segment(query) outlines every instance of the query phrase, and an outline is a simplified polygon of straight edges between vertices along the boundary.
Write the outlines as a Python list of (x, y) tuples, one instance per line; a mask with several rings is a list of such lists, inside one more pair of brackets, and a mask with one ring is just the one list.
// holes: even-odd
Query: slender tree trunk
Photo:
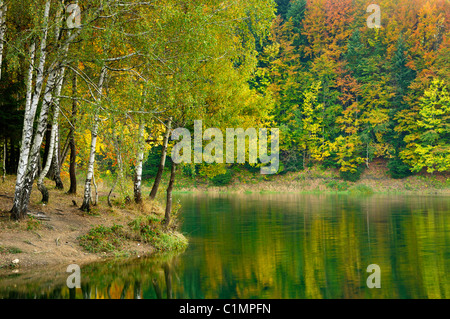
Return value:
[(70, 149), (70, 132), (72, 131), (72, 127), (70, 131), (69, 130), (69, 135), (68, 135), (60, 156), (59, 157), (59, 170), (61, 171), (63, 165), (69, 153)]
[(49, 171), (52, 164), (52, 160), (54, 159), (53, 154), (55, 151), (55, 145), (57, 130), (57, 121), (59, 109), (55, 107), (54, 120), (50, 136), (50, 143), (45, 166), (42, 171), (39, 175), (37, 182), (38, 188), (42, 195), (42, 203), (48, 203), (49, 198), (49, 194), (47, 189), (44, 184), (44, 179)]
[(58, 189), (64, 189), (64, 185), (63, 184), (60, 176), (61, 172), (59, 162), (59, 125), (60, 124), (56, 123), (56, 130), (57, 132), (55, 138), (55, 146), (54, 144), (55, 149), (53, 153), (53, 164), (54, 174), (53, 178), (55, 182), (55, 188)]
[(59, 123), (58, 118), (59, 120), (60, 106), (60, 97), (65, 77), (65, 68), (63, 67), (60, 75), (56, 90), (56, 97), (54, 97), (54, 102), (56, 118), (53, 125), (56, 125), (55, 145), (55, 149), (53, 155), (54, 173), (55, 189), (65, 189), (61, 179), (61, 168), (59, 155), (60, 153), (60, 140)]
[(3, 2), (5, 1), (0, 0), (0, 78), (1, 80), (2, 73), (2, 69), (3, 53), (4, 43), (6, 39), (6, 21), (7, 5)]
[(70, 137), (70, 165), (69, 169), (70, 181), (70, 186), (68, 194), (76, 194), (77, 192), (76, 166), (76, 155), (75, 132), (75, 126), (77, 110), (77, 98), (76, 100), (77, 92), (77, 76), (75, 72), (74, 74), (72, 84), (73, 103), (72, 106), (72, 126), (69, 133)]
[(138, 149), (136, 169), (135, 175), (134, 190), (134, 199), (136, 203), (141, 203), (142, 201), (141, 187), (142, 181), (142, 172), (144, 153), (144, 131), (145, 127), (144, 122), (141, 117), (139, 120), (138, 143)]
[[(54, 105), (54, 109), (53, 123), (50, 138), (49, 152), (44, 169), (40, 172), (37, 183), (38, 184), (38, 188), (42, 195), (42, 203), (48, 203), (49, 198), (49, 194), (46, 188), (44, 183), (44, 179), (51, 167), (58, 168), (58, 147), (59, 125), (58, 123), (60, 110), (59, 105), (59, 95), (61, 94), (63, 82), (64, 82), (65, 68), (62, 68), (59, 73), (58, 80), (55, 91), (56, 96), (52, 96), (52, 102)], [(60, 173), (56, 172), (55, 177), (54, 175), (55, 181), (59, 177)], [(56, 187), (58, 190), (58, 182)]]
[[(55, 189), (64, 189), (63, 184), (60, 177), (60, 173), (58, 156), (59, 152), (59, 125), (60, 101), (59, 97), (61, 93), (64, 80), (65, 72), (65, 68), (61, 68), (60, 74), (58, 78), (58, 82), (56, 86), (55, 95), (52, 99), (52, 103), (55, 108), (51, 134), (50, 138), (51, 142), (49, 149), (49, 154), (47, 160), (49, 164), (49, 168), (45, 173), (44, 178), (47, 174), (50, 168), (53, 170), (52, 177), (56, 184)], [(45, 188), (45, 184), (41, 183), (41, 189)], [(49, 157), (51, 153), (52, 157)]]
[(95, 151), (97, 139), (99, 123), (98, 115), (95, 115), (94, 120), (94, 125), (91, 132), (91, 144), (90, 155), (88, 165), (87, 177), (86, 178), (84, 190), (84, 196), (83, 203), (80, 209), (87, 212), (90, 211), (91, 193), (91, 185), (94, 172), (94, 168), (95, 158), (96, 152)]
[(172, 207), (172, 195), (173, 187), (175, 179), (176, 171), (177, 164), (173, 163), (172, 162), (171, 174), (169, 184), (167, 190), (166, 205), (165, 214), (165, 218), (164, 222), (165, 226), (169, 226), (170, 224), (171, 215)]
[(69, 194), (76, 194), (77, 192), (77, 187), (76, 166), (76, 147), (74, 138), (71, 138), (70, 146), (71, 150), (70, 155), (70, 164), (69, 169), (70, 183), (70, 187), (68, 193)]
[[(50, 138), (52, 130), (52, 125), (53, 124), (49, 123), (47, 125), (47, 130), (45, 134), (45, 144), (43, 157), (42, 164), (45, 168), (50, 146), (51, 142), (51, 138)], [(50, 170), (48, 176), (47, 174), (47, 178), (53, 179), (51, 178), (54, 176), (50, 176), (51, 171)]]
[(95, 199), (95, 201), (92, 201), (92, 205), (95, 206), (97, 206), (98, 202), (98, 189), (97, 184), (95, 178), (95, 167), (94, 169), (93, 180)]
[(171, 131), (172, 118), (170, 118), (168, 124), (166, 133), (164, 138), (162, 151), (160, 164), (158, 170), (152, 189), (150, 195), (150, 200), (154, 200), (157, 194), (159, 186), (162, 176), (165, 165), (167, 153), (167, 148), (170, 135)]
[(39, 156), (38, 160), (37, 175), (39, 176), (41, 173), (43, 169), (42, 164), (41, 158), (41, 154), (39, 152), (38, 154), (38, 158)]
[(116, 186), (117, 186), (118, 180), (119, 178), (117, 177), (108, 195), (107, 199), (107, 203), (109, 207), (113, 207), (111, 200), (111, 196), (114, 191)]
[(112, 129), (113, 143), (117, 159), (118, 167), (118, 171), (116, 180), (108, 195), (108, 204), (111, 208), (112, 206), (112, 202), (111, 204), (110, 198), (116, 187), (118, 182), (122, 182), (123, 178), (123, 165), (121, 153), (118, 140), (116, 134), (114, 125)]
[[(94, 167), (96, 151), (96, 147), (99, 125), (99, 120), (98, 109), (94, 116), (94, 124), (91, 133), (91, 140), (90, 155), (88, 163), (87, 171), (87, 175), (85, 183), (84, 192), (84, 196), (83, 203), (80, 209), (83, 211), (90, 211), (91, 193), (91, 185), (93, 177), (94, 171)], [(97, 101), (99, 104), (101, 100), (102, 90), (103, 86), (106, 75), (106, 68), (103, 66), (100, 76), (98, 88), (100, 96)]]

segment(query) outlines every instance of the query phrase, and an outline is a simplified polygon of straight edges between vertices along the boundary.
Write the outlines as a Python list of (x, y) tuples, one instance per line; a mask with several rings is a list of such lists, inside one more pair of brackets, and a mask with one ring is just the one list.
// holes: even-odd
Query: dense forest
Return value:
[(389, 162), (388, 166), (392, 177), (401, 178), (422, 170), (443, 172), (450, 170), (450, 104), (448, 88), (449, 72), (449, 25), (450, 3), (446, 1), (407, 0), (403, 1), (378, 1), (381, 15), (381, 28), (369, 28), (366, 21), (371, 15), (365, 11), (372, 2), (362, 1), (309, 1), (299, 0), (295, 1), (278, 1), (278, 17), (273, 21), (269, 38), (260, 50), (258, 67), (251, 85), (263, 94), (271, 95), (275, 103), (271, 113), (275, 122), (282, 130), (282, 160), (285, 170), (296, 170), (318, 163), (328, 167), (338, 167), (343, 175), (351, 179), (375, 158), (386, 158)]
[[(143, 201), (142, 181), (151, 175), (153, 185), (150, 198), (155, 198), (166, 162), (171, 174), (167, 195), (168, 213), (171, 208), (171, 191), (179, 166), (169, 160), (172, 146), (171, 129), (183, 127), (193, 131), (194, 120), (202, 120), (205, 127), (214, 127), (224, 131), (230, 127), (276, 127), (280, 129), (280, 174), (317, 165), (338, 169), (344, 179), (354, 180), (376, 158), (386, 159), (391, 177), (399, 179), (418, 172), (448, 172), (450, 168), (450, 137), (449, 48), (450, 2), (446, 0), (378, 0), (381, 18), (379, 27), (370, 26), (372, 1), (352, 0), (232, 0), (228, 1), (204, 0), (127, 1), (1, 0), (0, 5), (0, 137), (2, 174), (17, 174), (12, 216), (17, 220), (26, 216), (31, 190), (35, 180), (45, 202), (49, 200), (44, 178), (54, 179), (56, 188), (64, 188), (61, 176), (68, 175), (71, 193), (76, 192), (78, 175), (82, 172), (84, 187), (83, 210), (89, 210), (92, 202), (92, 187), (96, 188), (96, 178), (107, 175), (113, 182), (112, 191), (120, 191), (124, 200)], [(226, 175), (229, 164), (181, 164), (183, 174), (196, 173), (212, 177)]]

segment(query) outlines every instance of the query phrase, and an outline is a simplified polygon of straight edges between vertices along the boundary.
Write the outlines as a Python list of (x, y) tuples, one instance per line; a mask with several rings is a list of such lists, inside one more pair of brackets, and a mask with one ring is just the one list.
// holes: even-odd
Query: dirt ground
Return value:
[[(137, 216), (134, 210), (122, 210), (99, 206), (95, 208), (95, 216), (88, 215), (72, 204), (73, 199), (79, 206), (82, 200), (80, 195), (67, 195), (64, 191), (55, 190), (53, 185), (49, 180), (47, 185), (50, 193), (50, 202), (47, 206), (40, 203), (40, 193), (34, 189), (32, 193), (29, 209), (31, 213), (44, 217), (45, 220), (26, 220), (19, 222), (11, 221), (9, 211), (12, 207), (14, 191), (14, 176), (9, 176), (5, 183), (0, 182), (0, 273), (22, 272), (37, 268), (75, 264), (81, 265), (111, 257), (87, 252), (78, 243), (78, 237), (85, 234), (93, 227), (101, 224), (109, 227), (114, 223), (118, 224), (126, 222)], [(153, 249), (150, 245), (134, 242), (126, 242), (124, 251), (131, 251), (135, 254), (144, 256), (152, 253)]]

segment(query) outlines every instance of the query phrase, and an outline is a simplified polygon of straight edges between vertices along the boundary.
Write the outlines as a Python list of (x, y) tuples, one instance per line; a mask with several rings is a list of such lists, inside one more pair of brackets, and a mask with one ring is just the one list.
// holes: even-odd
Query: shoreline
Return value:
[[(130, 224), (135, 221), (133, 228), (144, 222), (160, 222), (164, 215), (164, 210), (158, 202), (146, 202), (141, 206), (134, 204), (111, 208), (105, 205), (100, 196), (100, 204), (94, 207), (91, 214), (81, 212), (71, 201), (80, 203), (82, 195), (67, 195), (62, 191), (54, 189), (51, 181), (46, 181), (50, 194), (50, 202), (47, 206), (40, 203), (40, 193), (33, 187), (30, 203), (30, 211), (34, 213), (44, 213), (49, 220), (40, 221), (32, 219), (19, 222), (10, 221), (8, 211), (12, 207), (14, 176), (8, 176), (6, 183), (0, 183), (0, 275), (37, 268), (76, 264), (84, 264), (107, 260), (111, 258), (123, 258), (151, 256), (158, 251), (155, 246), (132, 233)], [(340, 179), (337, 171), (313, 169), (273, 176), (264, 176), (247, 172), (243, 170), (234, 173), (232, 182), (226, 186), (215, 186), (203, 176), (195, 179), (181, 175), (174, 187), (173, 194), (244, 194), (309, 194), (367, 196), (374, 195), (439, 196), (450, 196), (450, 174), (420, 174), (397, 180), (389, 177), (382, 163), (365, 170), (358, 182), (348, 182)], [(103, 226), (106, 234), (115, 225), (124, 225), (128, 232), (119, 238), (90, 238), (94, 235), (87, 235), (96, 227)], [(183, 241), (187, 246), (187, 239), (175, 230), (171, 230), (159, 243), (176, 246)], [(91, 248), (95, 240), (99, 241), (102, 245), (120, 241), (120, 247), (108, 252), (87, 252), (86, 247)], [(85, 249), (80, 244), (80, 236), (85, 238)], [(164, 198), (160, 196), (158, 201), (162, 202)], [(16, 259), (20, 261), (16, 264), (12, 263)]]
[[(55, 190), (49, 181), (50, 202), (46, 205), (40, 203), (40, 192), (33, 188), (29, 210), (34, 216), (19, 222), (10, 220), (9, 210), (12, 206), (13, 194), (8, 187), (14, 180), (14, 176), (9, 176), (6, 183), (0, 183), (0, 277), (17, 273), (25, 273), (39, 269), (43, 271), (49, 268), (64, 269), (71, 264), (83, 265), (115, 258), (147, 257), (163, 251), (180, 250), (187, 245), (187, 239), (180, 233), (174, 229), (161, 229), (160, 222), (164, 216), (164, 212), (162, 208), (157, 202), (145, 203), (141, 205), (133, 204), (111, 208), (101, 203), (93, 208), (90, 214), (80, 211), (78, 207), (72, 204), (72, 200), (80, 203), (81, 196), (68, 195), (59, 190)], [(151, 219), (154, 223), (150, 228), (159, 234), (158, 242), (149, 241), (140, 236), (140, 229), (135, 231), (131, 226), (138, 221), (141, 225)], [(119, 228), (120, 232), (110, 233), (115, 227)]]
[(278, 194), (287, 193), (302, 194), (306, 193), (313, 194), (317, 193), (324, 194), (377, 194), (410, 195), (439, 195), (450, 196), (450, 173), (440, 174), (420, 174), (407, 177), (403, 179), (394, 179), (389, 176), (385, 164), (379, 161), (363, 172), (360, 179), (356, 182), (345, 181), (340, 178), (338, 170), (322, 170), (314, 168), (298, 172), (290, 172), (283, 175), (265, 176), (252, 174), (242, 170), (234, 173), (231, 183), (225, 186), (214, 186), (205, 178), (198, 178), (194, 181), (186, 177), (175, 185), (173, 193), (221, 193), (240, 194), (244, 193), (251, 194)]

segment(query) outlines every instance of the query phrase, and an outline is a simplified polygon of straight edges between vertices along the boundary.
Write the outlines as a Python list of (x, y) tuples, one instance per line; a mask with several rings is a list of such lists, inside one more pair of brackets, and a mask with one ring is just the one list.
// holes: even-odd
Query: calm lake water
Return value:
[[(217, 195), (179, 194), (175, 197), (182, 204), (183, 230), (190, 240), (190, 247), (182, 254), (99, 263), (82, 267), (82, 288), (70, 291), (65, 284), (67, 276), (64, 268), (49, 273), (19, 274), (0, 278), (0, 298), (450, 298), (450, 197), (377, 195), (369, 196), (299, 194)], [(365, 283), (368, 277), (367, 266), (377, 263), (381, 270), (381, 289), (369, 289)]]

